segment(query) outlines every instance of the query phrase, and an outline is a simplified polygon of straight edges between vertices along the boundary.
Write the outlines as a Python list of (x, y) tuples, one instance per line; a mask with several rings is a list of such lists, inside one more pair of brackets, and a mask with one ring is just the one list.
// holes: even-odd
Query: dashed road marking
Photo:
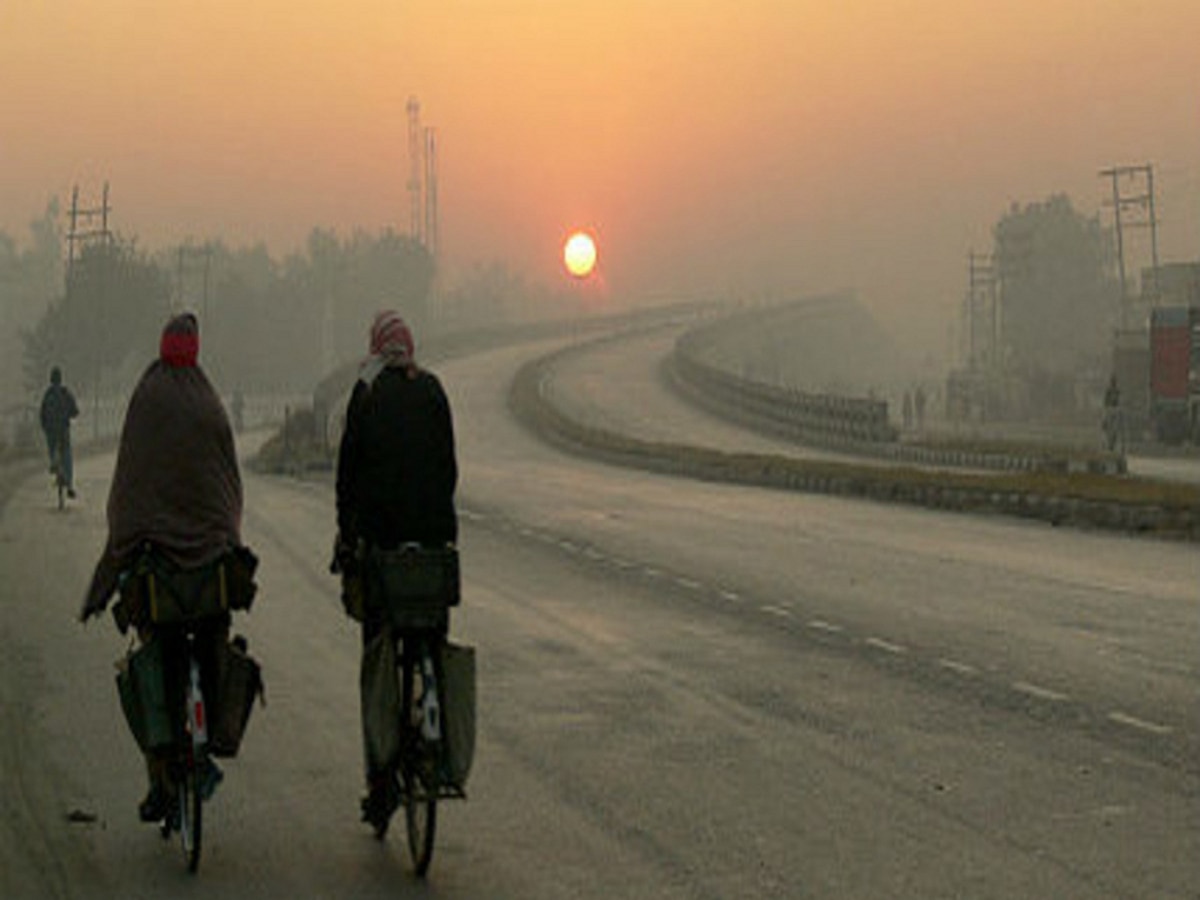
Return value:
[(1022, 681), (1012, 682), (1012, 687), (1019, 692), (1040, 699), (1059, 702), (1068, 700), (1069, 696), (1063, 693), (1044, 687), (1034, 684)]
[(760, 608), (762, 612), (778, 617), (791, 619), (792, 614), (789, 610), (782, 607), (771, 605), (765, 605)]
[(643, 568), (643, 574), (649, 577), (654, 578), (662, 577), (663, 573), (662, 571), (648, 566)]
[(1108, 719), (1116, 723), (1159, 735), (1171, 734), (1174, 730), (1172, 726), (1147, 721), (1119, 711), (1109, 712)]
[(974, 666), (951, 659), (946, 658), (942, 658), (937, 661), (940, 666), (963, 675), (974, 675), (978, 671)]
[(869, 637), (864, 640), (866, 645), (897, 655), (907, 652), (907, 648), (902, 646), (877, 637)]
[(737, 593), (726, 590), (720, 590), (718, 593), (721, 598), (733, 603), (740, 603), (742, 599)]
[(844, 631), (844, 627), (819, 619), (813, 619), (806, 623), (808, 628), (829, 633), (840, 633)]
[(698, 590), (702, 588), (702, 586), (700, 582), (684, 577), (676, 577), (675, 580), (676, 584), (686, 589), (693, 590)]

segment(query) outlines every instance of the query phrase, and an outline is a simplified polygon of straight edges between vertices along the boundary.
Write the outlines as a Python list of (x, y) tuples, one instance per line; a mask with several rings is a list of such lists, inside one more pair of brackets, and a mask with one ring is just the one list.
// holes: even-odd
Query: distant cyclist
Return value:
[(40, 410), (40, 423), (46, 438), (51, 473), (58, 474), (67, 488), (67, 495), (72, 498), (76, 497), (73, 485), (73, 463), (70, 439), (70, 420), (78, 416), (79, 410), (73, 394), (62, 382), (62, 372), (56, 365), (50, 372), (50, 384), (43, 395)]

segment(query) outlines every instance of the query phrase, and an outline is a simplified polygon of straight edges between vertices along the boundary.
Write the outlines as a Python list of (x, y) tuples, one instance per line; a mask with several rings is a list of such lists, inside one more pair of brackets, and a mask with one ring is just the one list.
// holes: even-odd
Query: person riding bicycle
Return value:
[(1104, 405), (1102, 426), (1108, 450), (1112, 451), (1116, 449), (1122, 438), (1121, 407), (1120, 392), (1116, 374), (1112, 374), (1104, 395)]
[(69, 498), (76, 498), (73, 482), (73, 463), (70, 439), (70, 420), (78, 416), (79, 410), (73, 394), (62, 382), (62, 374), (59, 366), (54, 366), (50, 373), (50, 384), (43, 395), (40, 407), (40, 423), (46, 439), (51, 473), (57, 474), (66, 488)]
[[(391, 550), (411, 542), (437, 547), (456, 542), (458, 526), (454, 498), (458, 475), (450, 404), (438, 377), (416, 365), (412, 332), (395, 310), (378, 313), (370, 330), (369, 355), (362, 364), (348, 404), (337, 461), (336, 494), (338, 533), (333, 567), (348, 582), (358, 576), (365, 546)], [(394, 760), (373, 759), (372, 719), (367, 713), (368, 647), (386, 629), (380, 611), (367, 608), (362, 617), (362, 718), (368, 794), (362, 802), (362, 819), (381, 833), (400, 801)], [(351, 583), (343, 583), (344, 600), (354, 589)]]
[[(159, 357), (144, 372), (130, 399), (121, 433), (115, 469), (107, 506), (108, 539), (97, 564), (80, 615), (82, 621), (101, 613), (139, 553), (149, 544), (179, 568), (189, 570), (205, 566), (240, 545), (243, 491), (231, 426), (218, 395), (197, 362), (199, 347), (198, 321), (191, 313), (171, 317), (162, 332)], [(166, 818), (171, 800), (163, 757), (147, 753), (150, 792), (138, 808), (142, 821), (156, 822)], [(197, 632), (203, 680), (211, 682), (211, 668), (217, 643), (227, 640), (230, 618), (228, 612), (207, 621)], [(144, 643), (155, 637), (154, 625), (134, 622)], [(175, 641), (164, 641), (164, 654), (178, 655), (183, 652)], [(214, 764), (207, 774), (214, 786), (221, 776)]]

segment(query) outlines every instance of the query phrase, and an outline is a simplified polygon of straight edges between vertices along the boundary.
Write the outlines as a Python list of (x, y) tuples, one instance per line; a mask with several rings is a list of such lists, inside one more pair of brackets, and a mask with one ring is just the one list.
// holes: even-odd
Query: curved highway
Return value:
[[(83, 630), (72, 617), (102, 540), (111, 455), (80, 463), (81, 503), (60, 515), (41, 476), (22, 482), (3, 511), (0, 691), (0, 897), (567, 897), (1189, 897), (1200, 882), (1199, 563), (1191, 545), (1067, 531), (1035, 524), (675, 479), (587, 462), (552, 449), (511, 421), (504, 402), (512, 373), (551, 342), (494, 351), (438, 366), (453, 403), (460, 449), (464, 599), (453, 632), (479, 649), (480, 735), (468, 802), (445, 805), (429, 885), (412, 880), (399, 833), (380, 846), (358, 822), (357, 632), (341, 613), (325, 566), (334, 524), (330, 485), (248, 476), (245, 538), (262, 556), (260, 599), (242, 626), (266, 672), (268, 707), (255, 711), (240, 759), (232, 761), (207, 819), (205, 860), (196, 879), (185, 875), (178, 851), (134, 820), (144, 776), (116, 704), (112, 662), (126, 647), (107, 620)], [(667, 428), (669, 412), (629, 360), (613, 374), (597, 373), (578, 401), (609, 409), (608, 390), (644, 428)]]

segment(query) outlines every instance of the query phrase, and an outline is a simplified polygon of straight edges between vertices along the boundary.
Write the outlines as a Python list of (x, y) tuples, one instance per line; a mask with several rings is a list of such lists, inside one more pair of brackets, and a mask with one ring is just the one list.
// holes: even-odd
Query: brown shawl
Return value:
[(107, 509), (109, 532), (106, 548), (95, 570), (82, 612), (83, 617), (103, 611), (133, 550), (146, 540), (156, 543), (177, 563), (186, 568), (205, 564), (241, 541), (242, 487), (231, 427), (221, 401), (199, 366), (176, 367), (157, 360), (145, 371), (130, 400), (122, 431)]

